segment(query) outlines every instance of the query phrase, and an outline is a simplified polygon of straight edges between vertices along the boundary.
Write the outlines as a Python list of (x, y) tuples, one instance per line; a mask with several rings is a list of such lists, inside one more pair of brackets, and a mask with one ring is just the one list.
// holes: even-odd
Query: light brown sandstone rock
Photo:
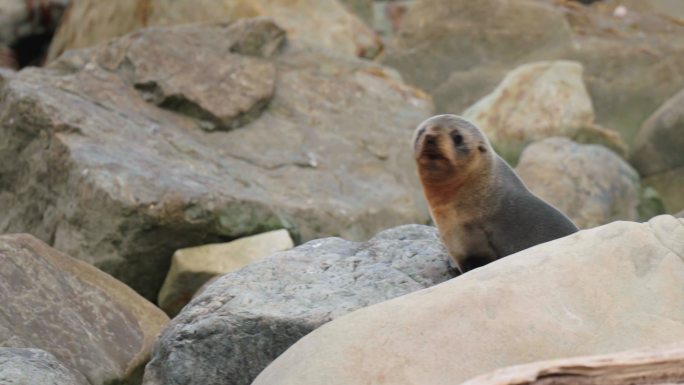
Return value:
[(615, 222), (537, 246), (499, 260), (439, 285), (356, 311), (322, 326), (299, 341), (262, 372), (253, 384), (305, 385), (410, 384), (453, 385), (498, 368), (537, 361), (592, 354), (602, 354), (684, 340), (684, 228), (684, 220), (664, 215), (645, 223)]
[(608, 143), (617, 148), (625, 147), (617, 133), (595, 126), (592, 103), (582, 78), (583, 69), (581, 63), (569, 61), (554, 61), (530, 63), (519, 67), (509, 73), (495, 90), (469, 108), (463, 113), (464, 117), (472, 121), (484, 131), (500, 155), (510, 163), (515, 164), (523, 148), (533, 141), (554, 136), (563, 136), (571, 138), (583, 138), (604, 143)]
[(623, 1), (602, 1), (587, 7), (572, 1), (544, 0), (418, 0), (406, 16), (395, 42), (389, 44), (384, 62), (400, 71), (408, 83), (418, 86), (433, 95), (438, 113), (459, 113), (492, 91), (508, 72), (525, 63), (543, 60), (572, 60), (581, 62), (584, 67), (584, 78), (596, 112), (596, 121), (599, 125), (618, 131), (629, 145), (645, 119), (674, 93), (684, 87), (684, 75), (680, 63), (684, 62), (684, 24), (660, 12), (636, 9), (626, 18), (614, 16), (615, 7)]
[(653, 385), (680, 384), (684, 383), (684, 345), (679, 343), (596, 356), (588, 356), (540, 362), (501, 369), (465, 382), (462, 385), (625, 385)]
[(152, 346), (161, 328), (169, 319), (164, 313), (125, 285), (87, 263), (72, 258), (61, 253), (29, 235), (5, 235), (0, 237), (0, 327), (0, 346), (22, 348), (28, 347), (41, 349), (51, 353), (70, 370), (85, 377), (90, 384), (101, 385), (114, 383), (135, 384), (141, 381), (143, 368), (148, 360)]
[(51, 45), (48, 59), (52, 60), (67, 50), (92, 46), (143, 28), (153, 26), (168, 26), (182, 24), (204, 22), (225, 22), (262, 16), (271, 18), (286, 30), (290, 37), (313, 45), (322, 46), (341, 53), (371, 58), (376, 56), (382, 49), (382, 44), (376, 34), (357, 17), (336, 0), (149, 0), (80, 0), (72, 3), (63, 19)]
[(287, 230), (277, 230), (239, 239), (228, 243), (207, 245), (177, 250), (171, 261), (171, 266), (159, 295), (158, 304), (166, 313), (173, 317), (187, 304), (195, 293), (199, 289), (211, 278), (234, 271), (279, 251), (283, 251), (292, 248), (294, 244)]

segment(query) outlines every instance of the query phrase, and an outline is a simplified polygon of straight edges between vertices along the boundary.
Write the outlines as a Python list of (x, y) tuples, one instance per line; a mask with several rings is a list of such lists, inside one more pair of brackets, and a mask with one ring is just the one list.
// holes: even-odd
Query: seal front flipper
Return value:
[(497, 259), (487, 255), (469, 255), (462, 261), (461, 268), (463, 274), (469, 271), (485, 265), (492, 262)]

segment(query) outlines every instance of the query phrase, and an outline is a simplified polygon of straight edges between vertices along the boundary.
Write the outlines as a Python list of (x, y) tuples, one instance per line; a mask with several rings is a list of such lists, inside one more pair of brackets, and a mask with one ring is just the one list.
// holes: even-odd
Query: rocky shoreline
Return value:
[[(50, 49), (41, 42), (42, 59), (9, 63), (0, 73), (0, 286), (0, 383), (185, 385), (190, 384), (542, 384), (549, 372), (563, 385), (572, 376), (587, 376), (586, 383), (633, 384), (632, 372), (645, 373), (639, 383), (684, 382), (680, 362), (684, 333), (684, 218), (684, 7), (664, 1), (606, 0), (587, 5), (571, 0), (266, 1), (74, 1), (0, 1), (0, 43), (15, 57), (20, 39), (49, 33)], [(458, 113), (478, 124), (531, 190), (564, 212), (583, 230), (577, 234), (534, 247), (457, 277), (447, 266), (448, 256), (430, 219), (412, 159), (411, 134), (419, 122), (438, 113)]]

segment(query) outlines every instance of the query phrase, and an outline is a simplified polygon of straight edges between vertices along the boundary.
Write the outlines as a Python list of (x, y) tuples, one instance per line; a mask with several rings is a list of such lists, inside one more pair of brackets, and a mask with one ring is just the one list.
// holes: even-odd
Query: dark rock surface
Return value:
[(636, 138), (634, 149), (631, 156), (631, 161), (637, 169), (646, 179), (646, 183), (652, 185), (661, 195), (669, 212), (675, 212), (684, 209), (684, 90), (682, 90), (661, 106), (642, 126)]
[[(394, 71), (373, 63), (284, 41), (283, 31), (269, 20), (253, 19), (229, 24), (196, 25), (144, 30), (96, 48), (68, 53), (45, 69), (29, 69), (4, 76), (0, 88), (0, 159), (0, 211), (0, 232), (29, 232), (69, 254), (102, 268), (150, 299), (155, 299), (174, 251), (186, 247), (229, 240), (274, 229), (287, 228), (297, 241), (335, 235), (360, 241), (385, 228), (404, 223), (425, 223), (428, 217), (408, 148), (412, 129), (433, 111), (430, 98), (403, 83)], [(235, 77), (218, 77), (234, 70)]]
[(436, 228), (419, 225), (405, 225), (382, 232), (367, 242), (357, 243), (337, 238), (329, 238), (312, 241), (291, 250), (279, 253), (220, 278), (205, 288), (163, 331), (154, 349), (152, 359), (146, 368), (144, 385), (235, 384), (249, 384), (263, 368), (300, 338), (325, 323), (357, 309), (435, 285), (450, 278), (446, 264), (447, 254), (440, 241)]
[[(0, 346), (20, 348), (29, 347), (42, 349), (51, 353), (73, 373), (79, 373), (90, 385), (121, 384), (135, 384), (140, 382), (143, 366), (147, 362), (152, 345), (160, 329), (168, 320), (165, 314), (125, 285), (86, 263), (64, 255), (30, 235), (2, 235), (0, 239), (0, 310)], [(43, 384), (37, 380), (30, 384)]]

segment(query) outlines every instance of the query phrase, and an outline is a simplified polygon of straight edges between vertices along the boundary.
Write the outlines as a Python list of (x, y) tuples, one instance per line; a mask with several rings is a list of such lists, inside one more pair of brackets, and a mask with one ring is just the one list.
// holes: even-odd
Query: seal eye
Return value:
[(416, 139), (420, 138), (425, 132), (425, 128), (424, 127), (420, 129), (419, 130), (416, 136)]
[(452, 139), (456, 146), (463, 144), (463, 136), (458, 133), (459, 132), (454, 131), (451, 135)]

